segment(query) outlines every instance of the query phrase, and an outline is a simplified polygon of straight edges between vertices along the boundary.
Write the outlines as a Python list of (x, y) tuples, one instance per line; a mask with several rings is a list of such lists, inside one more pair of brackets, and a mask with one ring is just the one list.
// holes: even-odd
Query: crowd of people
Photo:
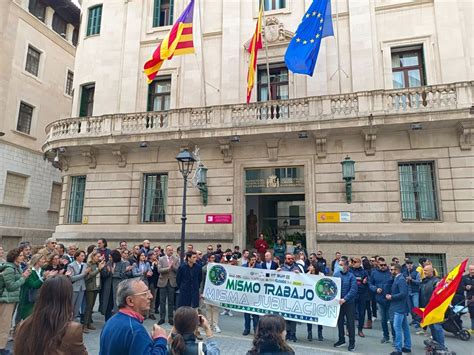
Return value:
[[(208, 263), (220, 263), (244, 267), (339, 277), (341, 281), (340, 315), (338, 321), (338, 339), (333, 347), (344, 347), (348, 335), (348, 351), (355, 351), (356, 336), (365, 338), (364, 329), (371, 329), (373, 320), (378, 319), (382, 326), (381, 343), (393, 343), (392, 355), (411, 352), (410, 326), (415, 327), (420, 335), (427, 335), (427, 329), (420, 328), (420, 319), (411, 310), (415, 307), (425, 307), (440, 279), (430, 260), (421, 257), (416, 263), (407, 257), (402, 265), (397, 257), (392, 258), (390, 263), (383, 257), (347, 257), (338, 252), (329, 264), (321, 251), (310, 253), (299, 242), (290, 253), (284, 240), (279, 238), (271, 248), (261, 233), (255, 243), (255, 250), (242, 250), (238, 247), (223, 249), (221, 244), (208, 245), (205, 252), (197, 251), (191, 243), (186, 246), (185, 257), (182, 262), (180, 248), (152, 246), (149, 240), (129, 247), (127, 241), (121, 241), (116, 248), (110, 248), (103, 237), (83, 251), (75, 245), (64, 246), (50, 237), (42, 247), (34, 247), (26, 242), (7, 252), (6, 259), (0, 246), (0, 354), (9, 354), (5, 344), (13, 334), (32, 334), (32, 330), (42, 328), (40, 337), (34, 335), (27, 341), (15, 342), (15, 353), (38, 353), (37, 349), (44, 349), (45, 353), (58, 354), (67, 353), (80, 354), (87, 353), (81, 335), (95, 329), (92, 316), (97, 301), (99, 310), (106, 322), (101, 334), (100, 354), (128, 354), (127, 349), (136, 349), (136, 354), (182, 354), (201, 353), (213, 355), (220, 352), (212, 334), (221, 332), (219, 316), (233, 316), (232, 311), (202, 303)], [(293, 353), (287, 342), (297, 342), (296, 331), (298, 322), (285, 320), (277, 316), (261, 316), (245, 313), (242, 336), (254, 333), (253, 347), (248, 354), (257, 354), (277, 347), (281, 353)], [(452, 303), (468, 303), (471, 320), (471, 333), (474, 328), (474, 265), (470, 265), (468, 274), (464, 278)], [(445, 347), (444, 333), (440, 324), (429, 325), (432, 338)], [(142, 324), (145, 317), (157, 321), (150, 336)], [(313, 341), (313, 324), (306, 324), (307, 340)], [(317, 325), (317, 341), (324, 341), (323, 326)], [(169, 335), (159, 326), (168, 323), (173, 329)], [(204, 342), (199, 327), (207, 336)]]

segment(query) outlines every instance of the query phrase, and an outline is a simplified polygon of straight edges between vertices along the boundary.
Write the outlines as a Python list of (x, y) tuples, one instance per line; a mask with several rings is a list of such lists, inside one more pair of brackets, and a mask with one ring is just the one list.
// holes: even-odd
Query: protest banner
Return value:
[(316, 275), (252, 268), (233, 266), (222, 264), (208, 263), (204, 295), (205, 303), (211, 304), (240, 312), (263, 315), (268, 314), (277, 314), (288, 320), (318, 324), (326, 326), (335, 327), (337, 323), (340, 307), (338, 302), (340, 298), (340, 279)]

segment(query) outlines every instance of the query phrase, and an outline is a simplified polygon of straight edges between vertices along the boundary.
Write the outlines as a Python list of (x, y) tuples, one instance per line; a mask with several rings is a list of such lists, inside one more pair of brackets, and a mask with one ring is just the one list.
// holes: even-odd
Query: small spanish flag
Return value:
[(191, 0), (189, 4), (173, 26), (168, 34), (158, 46), (154, 52), (151, 59), (146, 62), (144, 66), (144, 72), (148, 79), (148, 83), (151, 83), (156, 76), (161, 66), (165, 60), (170, 59), (175, 55), (180, 55), (194, 53), (193, 34), (193, 22), (194, 0)]
[(249, 66), (247, 78), (247, 103), (251, 102), (250, 101), (252, 90), (254, 86), (255, 80), (255, 75), (257, 63), (257, 56), (258, 50), (262, 48), (262, 33), (261, 35), (262, 27), (263, 5), (263, 1), (261, 1), (260, 11), (256, 26), (255, 32), (252, 38), (251, 43), (248, 49), (248, 51), (250, 54)]
[(461, 281), (468, 261), (468, 259), (466, 259), (458, 265), (445, 277), (439, 282), (434, 291), (426, 308), (413, 308), (413, 311), (422, 318), (421, 327), (424, 327), (433, 324), (444, 322), (445, 313), (452, 300)]

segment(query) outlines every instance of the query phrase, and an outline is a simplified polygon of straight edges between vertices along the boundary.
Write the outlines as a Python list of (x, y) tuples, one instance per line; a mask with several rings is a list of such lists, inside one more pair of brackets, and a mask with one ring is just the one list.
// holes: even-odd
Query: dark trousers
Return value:
[(355, 305), (352, 301), (351, 303), (346, 303), (342, 304), (340, 308), (340, 312), (337, 324), (338, 326), (338, 336), (340, 341), (345, 341), (344, 319), (346, 319), (349, 336), (349, 345), (355, 345)]
[(363, 330), (363, 329), (365, 318), (366, 303), (365, 299), (356, 299), (355, 305), (356, 309), (356, 317), (358, 321), (358, 330), (359, 332)]
[(379, 312), (381, 323), (383, 334), (384, 339), (389, 339), (389, 333), (388, 322), (391, 321), (390, 324), (392, 337), (394, 340), (395, 336), (395, 332), (393, 326), (393, 321), (390, 312), (390, 303), (386, 302), (388, 303), (378, 303), (379, 308)]
[(372, 313), (372, 317), (378, 318), (377, 317), (377, 303), (375, 299), (371, 299), (370, 301), (370, 305)]
[[(106, 321), (112, 317), (112, 311), (114, 307), (114, 302), (113, 293), (111, 289), (108, 298), (109, 296), (109, 299), (107, 303), (107, 307), (104, 312), (105, 317), (105, 321)], [(106, 298), (106, 296), (104, 293), (103, 297), (105, 296)]]
[(296, 321), (288, 321), (287, 319), (286, 324), (286, 328), (288, 336), (289, 335), (295, 335), (296, 331), (296, 327), (297, 323)]
[(92, 290), (94, 291), (86, 291), (86, 305), (84, 315), (84, 325), (86, 326), (90, 326), (92, 319), (92, 313), (93, 309), (96, 299), (98, 291), (96, 290)]
[(159, 289), (160, 305), (160, 320), (164, 320), (166, 316), (166, 302), (168, 305), (168, 319), (171, 320), (173, 319), (173, 314), (175, 302), (175, 288), (171, 286), (169, 281), (168, 281), (166, 286), (164, 287), (160, 287)]
[(253, 328), (255, 334), (257, 326), (259, 320), (259, 316), (254, 314), (244, 313), (244, 330), (246, 330), (250, 331), (251, 321), (253, 321)]
[(371, 321), (372, 319), (372, 310), (371, 303), (370, 299), (368, 300), (366, 300), (366, 307), (367, 319)]
[[(322, 337), (323, 326), (321, 325), (317, 325), (318, 335), (318, 337)], [(314, 324), (307, 323), (307, 331), (308, 333), (312, 333), (313, 325)]]

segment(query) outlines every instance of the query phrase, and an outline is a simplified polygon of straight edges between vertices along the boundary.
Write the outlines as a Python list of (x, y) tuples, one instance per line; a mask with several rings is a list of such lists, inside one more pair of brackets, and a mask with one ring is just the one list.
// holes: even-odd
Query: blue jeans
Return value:
[(402, 334), (403, 336), (403, 347), (407, 349), (411, 349), (411, 340), (410, 331), (408, 323), (406, 314), (394, 312), (393, 319), (393, 326), (395, 331), (394, 346), (397, 352), (402, 352)]
[(412, 317), (412, 319), (416, 326), (419, 327), (419, 320), (418, 320), (416, 315), (413, 313), (412, 309), (414, 308), (418, 308), (419, 306), (419, 293), (409, 293), (408, 301), (411, 315)]
[[(378, 309), (379, 315), (381, 319), (381, 324), (383, 332), (383, 336), (385, 339), (389, 339), (388, 321), (390, 320), (390, 313), (389, 311), (390, 305), (387, 301), (387, 303), (377, 303), (378, 305)], [(393, 323), (391, 323), (391, 329), (392, 337), (395, 338), (395, 333), (393, 327)]]
[(441, 324), (439, 323), (437, 324), (433, 324), (429, 326), (433, 339), (444, 347), (445, 347), (444, 331)]
[(251, 319), (253, 320), (253, 329), (255, 333), (256, 329), (259, 320), (259, 316), (254, 314), (252, 314), (244, 313), (244, 330), (246, 330), (250, 331)]

